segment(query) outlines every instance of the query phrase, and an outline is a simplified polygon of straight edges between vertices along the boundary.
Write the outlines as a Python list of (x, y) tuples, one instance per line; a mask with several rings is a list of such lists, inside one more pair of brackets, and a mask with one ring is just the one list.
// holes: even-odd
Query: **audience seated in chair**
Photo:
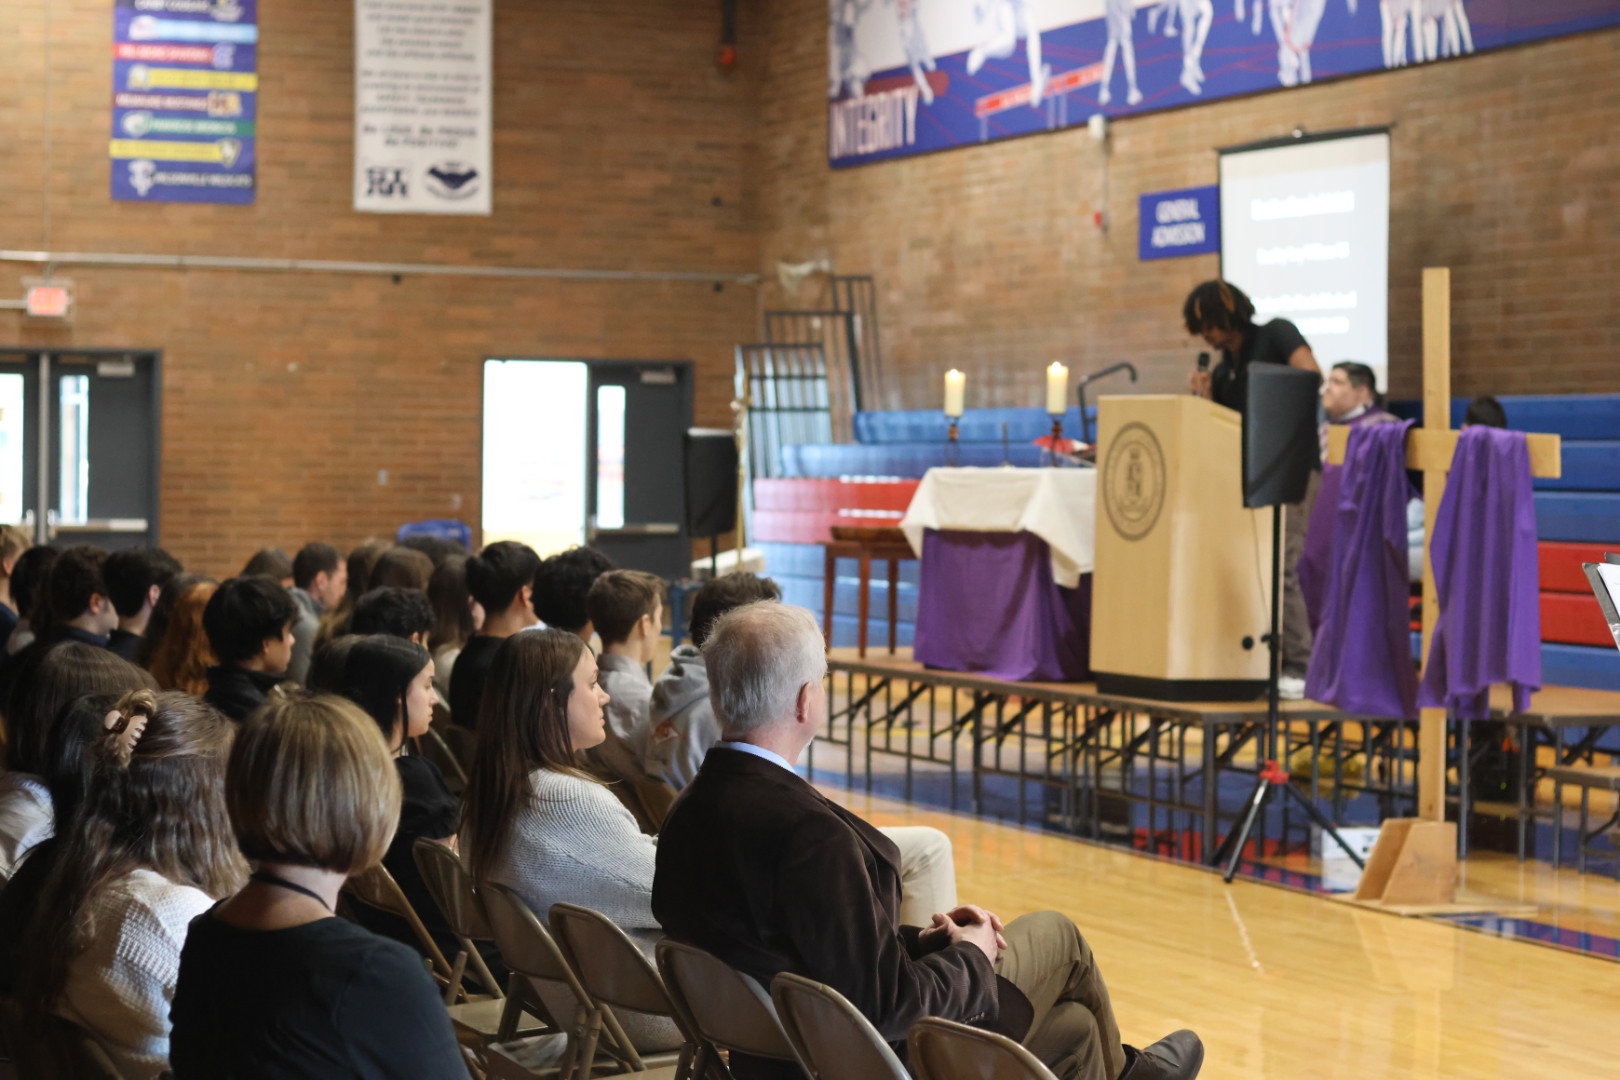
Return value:
[[(882, 833), (823, 796), (793, 771), (794, 762), (827, 720), (825, 641), (810, 612), (773, 601), (735, 608), (717, 622), (704, 649), (715, 711), (727, 741), (715, 746), (677, 804), (657, 845), (653, 911), (671, 938), (700, 947), (766, 985), (785, 970), (832, 986), (858, 1008), (900, 1055), (911, 1024), (927, 1015), (961, 1020), (1000, 1030), (1030, 1046), (1063, 1079), (1193, 1078), (1202, 1063), (1202, 1045), (1192, 1032), (1178, 1032), (1142, 1051), (1122, 1045), (1109, 997), (1091, 950), (1069, 918), (1051, 911), (1029, 915), (1005, 925), (992, 913), (971, 905), (936, 914), (928, 927), (900, 925), (898, 852)], [(739, 1079), (796, 1076), (797, 1066), (734, 1054), (730, 1066)]]
[(432, 559), (421, 551), (401, 545), (394, 545), (383, 550), (375, 563), (367, 580), (367, 592), (382, 588), (398, 588), (425, 591), (434, 567)]
[(596, 579), (616, 567), (610, 558), (598, 550), (587, 546), (577, 546), (548, 557), (540, 563), (533, 581), (533, 609), (535, 616), (549, 628), (565, 630), (589, 642), (595, 632), (587, 608), (587, 595)]
[(350, 623), (350, 633), (366, 636), (385, 633), (425, 647), (434, 625), (435, 616), (431, 602), (424, 591), (391, 586), (384, 586), (369, 590), (358, 602)]
[[(441, 771), (429, 758), (413, 753), (413, 741), (427, 732), (437, 700), (432, 661), (424, 647), (396, 636), (380, 634), (355, 640), (346, 653), (343, 695), (366, 712), (382, 733), (400, 777), (403, 794), (398, 828), (382, 861), (442, 950), (452, 956), (459, 945), (421, 876), (412, 850), (416, 839), (425, 838), (454, 846), (460, 804), (447, 787)], [(415, 947), (418, 939), (404, 920), (384, 913), (368, 913), (361, 921), (371, 929)]]
[(482, 628), (485, 612), (468, 590), (466, 579), (467, 555), (451, 555), (438, 564), (430, 581), (427, 592), (434, 614), (434, 623), (427, 644), (435, 662), (436, 685), (444, 710), (449, 711), (449, 689), (453, 668), (467, 641)]
[[(575, 753), (601, 743), (606, 734), (604, 707), (609, 701), (598, 682), (595, 658), (577, 635), (549, 628), (508, 637), (497, 650), (483, 697), (478, 746), (465, 797), (461, 849), (476, 882), (501, 884), (516, 891), (543, 922), (553, 903), (572, 903), (601, 912), (617, 924), (650, 955), (661, 932), (650, 908), (655, 844), (606, 786), (574, 765)], [(638, 1051), (656, 1051), (679, 1046), (681, 1037), (672, 1022), (633, 1014), (619, 1018)]]
[[(694, 598), (691, 609), (691, 644), (676, 647), (670, 664), (654, 685), (651, 710), (653, 727), (648, 750), (648, 771), (660, 769), (666, 781), (679, 790), (692, 780), (709, 750), (722, 739), (711, 701), (708, 674), (701, 651), (715, 622), (730, 610), (754, 602), (780, 600), (780, 589), (773, 580), (748, 573), (731, 573), (708, 581)], [(900, 922), (914, 926), (927, 923), (933, 913), (956, 907), (956, 879), (951, 839), (939, 829), (922, 826), (891, 826), (881, 830), (899, 848), (901, 883)]]
[(534, 577), (540, 560), (534, 551), (523, 543), (503, 541), (488, 546), (467, 561), (466, 578), (469, 592), (485, 611), (484, 623), (480, 631), (468, 640), (457, 660), (455, 674), (451, 682), (451, 720), (463, 727), (475, 730), (481, 715), (480, 706), (484, 685), (494, 654), (504, 639), (531, 626), (530, 607)]
[(0, 525), (0, 646), (3, 646), (17, 626), (21, 615), (21, 603), (13, 593), (13, 577), (16, 565), (33, 544), (27, 532), (20, 526), (12, 524)]
[(112, 603), (104, 574), (108, 553), (103, 549), (88, 545), (77, 545), (63, 550), (53, 564), (47, 582), (50, 610), (53, 620), (35, 645), (47, 646), (60, 641), (71, 640), (103, 648), (108, 647), (110, 634), (118, 625), (118, 614)]
[(320, 628), (321, 617), (340, 602), (347, 592), (347, 566), (334, 546), (321, 542), (312, 542), (304, 545), (293, 558), (293, 586), (288, 590), (299, 608), (299, 615), (294, 625), (294, 648), (287, 674), (291, 681), (302, 684), (306, 682)]
[(134, 661), (164, 586), (182, 572), (181, 564), (161, 548), (143, 546), (114, 551), (108, 555), (103, 572), (110, 600), (117, 614), (117, 625), (109, 635), (108, 648), (125, 660)]
[(50, 746), (59, 715), (75, 699), (86, 693), (122, 694), (153, 686), (150, 676), (106, 650), (77, 642), (66, 642), (23, 659), (6, 713), (5, 772), (0, 777), (0, 885), (10, 878), (29, 851), (53, 835), (59, 818), (65, 828), (68, 816), (55, 813)]
[(212, 579), (183, 573), (164, 586), (134, 662), (149, 670), (161, 689), (182, 691), (201, 698), (207, 691), (207, 670), (218, 662), (209, 643), (203, 624), (203, 614), (218, 585)]
[(204, 629), (219, 663), (208, 670), (206, 700), (234, 720), (242, 720), (283, 683), (294, 643), (292, 628), (299, 612), (296, 603), (276, 580), (262, 576), (244, 576), (224, 581), (209, 600), (203, 612)]
[(652, 685), (646, 673), (661, 637), (664, 583), (656, 575), (634, 570), (611, 570), (598, 577), (587, 594), (587, 613), (603, 644), (598, 659), (599, 679), (610, 700), (606, 709), (607, 735), (602, 744), (585, 753), (593, 771), (606, 780), (621, 782), (613, 791), (633, 811), (647, 833), (656, 833), (674, 799), (675, 791), (647, 767)]
[(218, 711), (186, 694), (142, 690), (126, 695), (103, 717), (104, 729), (90, 749), (94, 773), (84, 801), (63, 834), (61, 846), (29, 928), (17, 994), (28, 1027), (37, 1031), (44, 1016), (54, 1011), (86, 1028), (129, 1080), (152, 1080), (169, 1067), (169, 1013), (188, 925), (215, 901), (239, 888), (248, 871), (231, 838), (225, 814), (223, 776), (234, 728)]
[(436, 987), (416, 952), (331, 914), (344, 880), (381, 859), (397, 824), (401, 782), (376, 724), (350, 703), (334, 697), (295, 694), (272, 703), (240, 726), (225, 783), (230, 825), (243, 852), (257, 867), (250, 881), (236, 894), (195, 920), (182, 953), (173, 1007), (172, 1064), (176, 1080), (212, 1080), (224, 1076), (270, 1080), (316, 1077), (410, 1077), (414, 1080), (465, 1080), (467, 1071)]
[(295, 583), (293, 561), (284, 551), (278, 548), (271, 547), (260, 549), (250, 558), (239, 575), (244, 577), (263, 576), (275, 579), (283, 588), (291, 588)]
[(315, 644), (316, 649), (332, 639), (349, 633), (349, 619), (358, 600), (368, 589), (368, 583), (373, 567), (390, 545), (386, 541), (368, 540), (351, 550), (345, 559), (346, 589), (336, 605), (330, 605), (322, 616)]
[(17, 559), (12, 569), (9, 583), (19, 620), (5, 642), (5, 655), (11, 655), (20, 651), (36, 639), (37, 628), (50, 626), (48, 585), (49, 573), (60, 553), (60, 549), (47, 545), (28, 548)]

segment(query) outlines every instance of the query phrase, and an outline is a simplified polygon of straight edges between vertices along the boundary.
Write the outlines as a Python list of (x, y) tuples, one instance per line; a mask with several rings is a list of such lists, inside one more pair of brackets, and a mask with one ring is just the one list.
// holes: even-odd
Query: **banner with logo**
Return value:
[(1448, 60), (1534, 40), (1620, 24), (1618, 0), (829, 0), (828, 163), (842, 167), (1084, 124), (1091, 115), (1125, 116), (1365, 72)]
[(357, 211), (388, 213), (489, 214), (491, 210), (492, 77), (491, 73), (493, 0), (354, 0), (356, 27), (356, 97), (354, 207)]
[(112, 198), (125, 201), (251, 204), (256, 193), (257, 0), (115, 0), (112, 138), (110, 144)]

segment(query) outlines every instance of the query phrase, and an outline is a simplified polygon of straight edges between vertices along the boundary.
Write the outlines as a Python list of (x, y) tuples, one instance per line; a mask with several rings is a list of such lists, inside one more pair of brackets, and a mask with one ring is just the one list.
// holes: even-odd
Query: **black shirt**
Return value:
[[(394, 759), (401, 779), (403, 796), (399, 824), (383, 862), (442, 951), (452, 957), (460, 946), (421, 876), (414, 858), (414, 843), (419, 838), (442, 840), (455, 835), (459, 822), (459, 801), (448, 789), (439, 768), (432, 761), (420, 756), (404, 756)], [(420, 944), (410, 925), (401, 917), (357, 904), (360, 922), (372, 931), (392, 938), (420, 951)]]
[(304, 1080), (310, 1078), (465, 1080), (467, 1075), (448, 1016), (433, 982), (416, 953), (338, 917), (280, 930), (243, 930), (221, 921), (210, 911), (192, 921), (182, 952), (171, 1014), (170, 1065), (177, 1080)]
[(1210, 377), (1213, 401), (1239, 412), (1244, 412), (1248, 367), (1251, 363), (1273, 363), (1287, 365), (1295, 350), (1309, 344), (1295, 325), (1286, 319), (1277, 318), (1259, 326), (1255, 326), (1244, 332), (1243, 341), (1237, 354), (1222, 350), (1222, 358)]
[(284, 677), (233, 665), (212, 666), (207, 670), (208, 688), (203, 699), (231, 719), (240, 721), (264, 703), (272, 689), (284, 681)]
[(20, 617), (16, 611), (7, 605), (0, 603), (0, 648), (2, 648), (18, 624)]
[(136, 652), (142, 640), (142, 635), (121, 629), (114, 629), (108, 637), (106, 648), (128, 662), (133, 663)]
[(470, 730), (476, 730), (479, 709), (486, 680), (496, 651), (504, 639), (480, 634), (469, 639), (452, 668), (450, 691), (451, 720)]

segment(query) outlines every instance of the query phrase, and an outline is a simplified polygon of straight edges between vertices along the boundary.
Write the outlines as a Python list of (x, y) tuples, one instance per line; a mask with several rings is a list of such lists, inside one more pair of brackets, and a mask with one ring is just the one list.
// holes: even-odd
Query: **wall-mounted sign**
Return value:
[(383, 213), (486, 214), (491, 213), (492, 55), (493, 0), (355, 0), (355, 127), (354, 210)]
[(1545, 38), (1620, 25), (1620, 3), (1610, 0), (1157, 0), (834, 0), (830, 8), (827, 126), (828, 162), (836, 168), (1085, 124), (1093, 114), (1125, 116), (1350, 75), (1450, 59)]
[(257, 0), (117, 0), (114, 10), (111, 192), (113, 199), (126, 201), (251, 204), (256, 192)]
[(1140, 195), (1139, 200), (1139, 258), (1145, 260), (1220, 252), (1220, 206), (1218, 185), (1200, 187)]

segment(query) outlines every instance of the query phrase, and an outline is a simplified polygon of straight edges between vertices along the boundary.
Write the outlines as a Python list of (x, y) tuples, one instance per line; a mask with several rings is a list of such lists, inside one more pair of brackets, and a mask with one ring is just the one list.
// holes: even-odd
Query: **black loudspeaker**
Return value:
[(1250, 508), (1295, 504), (1304, 498), (1312, 472), (1318, 467), (1320, 459), (1317, 417), (1319, 377), (1314, 373), (1279, 364), (1249, 365), (1242, 433), (1242, 454), (1244, 506)]
[(728, 429), (691, 428), (686, 431), (683, 440), (685, 495), (685, 522), (687, 535), (696, 538), (717, 536), (735, 529), (738, 497), (738, 457), (734, 433)]

